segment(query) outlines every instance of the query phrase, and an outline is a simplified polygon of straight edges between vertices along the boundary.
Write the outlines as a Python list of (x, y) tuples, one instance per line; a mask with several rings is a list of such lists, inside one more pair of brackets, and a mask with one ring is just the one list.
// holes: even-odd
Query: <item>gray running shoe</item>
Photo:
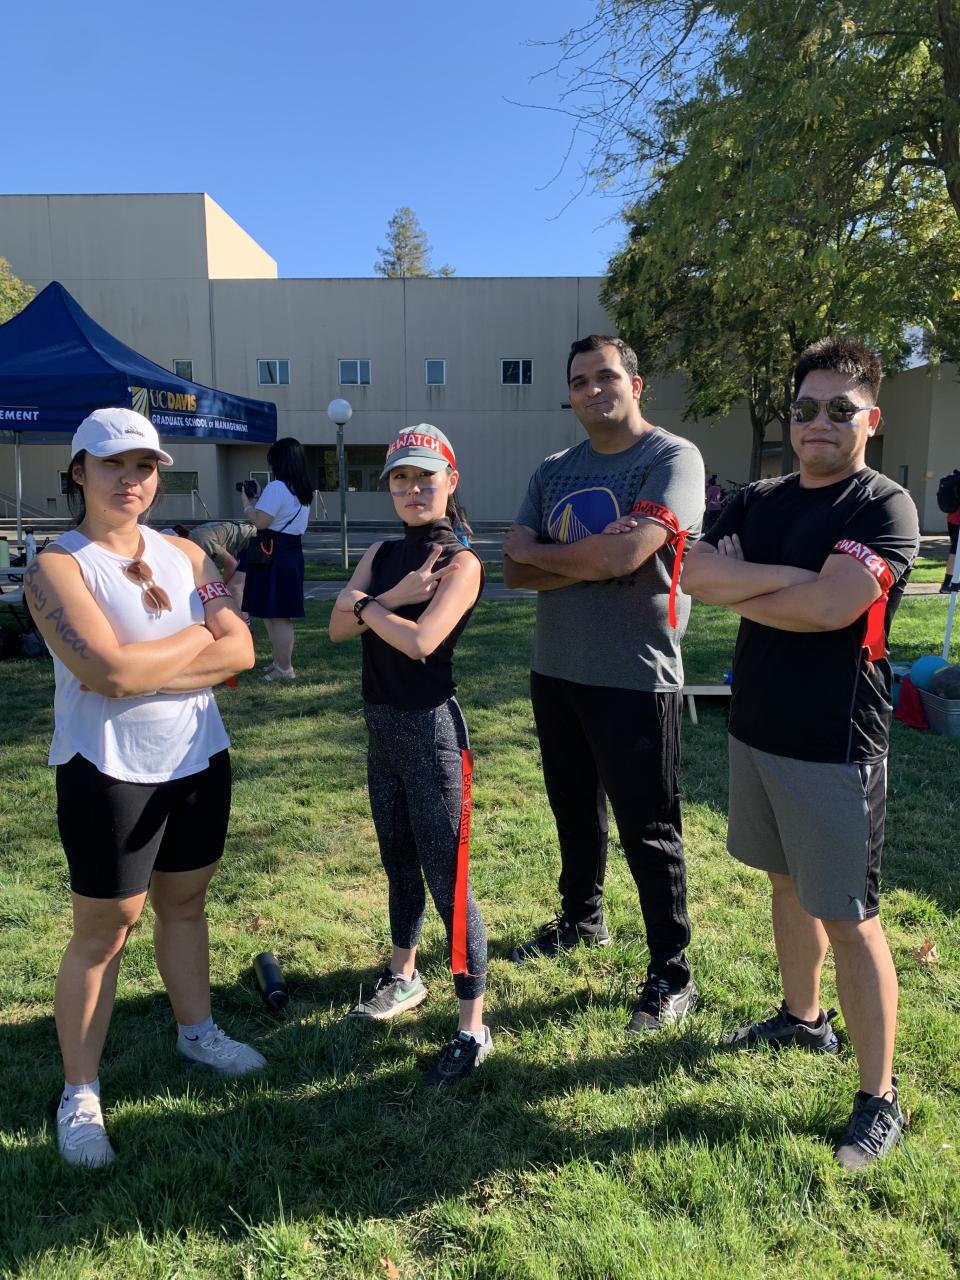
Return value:
[(902, 1137), (905, 1126), (904, 1116), (899, 1106), (898, 1079), (894, 1075), (891, 1095), (873, 1096), (858, 1092), (855, 1098), (853, 1111), (844, 1137), (835, 1149), (835, 1159), (845, 1170), (856, 1171), (864, 1169), (891, 1150)]
[(76, 1094), (68, 1106), (61, 1105), (56, 1112), (57, 1138), (60, 1155), (67, 1164), (92, 1168), (104, 1167), (115, 1161), (115, 1154), (105, 1130), (99, 1098), (93, 1092)]
[(668, 1025), (678, 1022), (695, 1008), (698, 998), (698, 993), (691, 979), (680, 991), (671, 991), (670, 984), (664, 979), (649, 975), (639, 991), (639, 998), (632, 1012), (626, 1031), (632, 1034), (639, 1034), (650, 1031), (657, 1031)]
[(177, 1048), (182, 1057), (192, 1065), (208, 1068), (225, 1077), (239, 1077), (264, 1069), (267, 1060), (256, 1050), (247, 1044), (230, 1039), (217, 1025), (202, 1037), (193, 1040), (178, 1034)]
[(353, 1018), (379, 1020), (391, 1019), (417, 1007), (427, 999), (428, 991), (416, 970), (409, 980), (395, 976), (388, 967), (377, 975), (373, 992), (368, 999), (360, 1001), (349, 1010), (349, 1016)]
[(592, 946), (608, 945), (611, 939), (603, 917), (595, 930), (585, 931), (561, 914), (544, 924), (533, 938), (513, 949), (509, 957), (512, 962), (519, 963), (540, 956), (555, 958), (563, 951), (570, 951), (579, 945)]
[(445, 1045), (440, 1057), (426, 1078), (426, 1085), (437, 1087), (449, 1087), (457, 1084), (471, 1074), (492, 1050), (492, 1037), (488, 1026), (483, 1027), (484, 1039), (479, 1041), (467, 1031), (461, 1030)]
[(831, 1024), (831, 1019), (836, 1016), (836, 1010), (832, 1008), (825, 1013), (821, 1010), (818, 1025), (814, 1028), (794, 1021), (790, 1016), (784, 1001), (774, 1016), (736, 1029), (725, 1036), (722, 1044), (738, 1049), (755, 1050), (764, 1047), (775, 1049), (794, 1047), (817, 1053), (834, 1054), (839, 1053), (839, 1042)]

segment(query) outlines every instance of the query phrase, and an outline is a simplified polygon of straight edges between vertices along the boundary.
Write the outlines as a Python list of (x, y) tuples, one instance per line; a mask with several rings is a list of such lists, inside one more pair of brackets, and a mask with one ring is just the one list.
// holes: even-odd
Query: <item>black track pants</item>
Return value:
[(650, 972), (669, 980), (674, 990), (687, 984), (690, 971), (684, 952), (690, 938), (679, 795), (681, 693), (657, 693), (584, 685), (531, 672), (531, 698), (541, 749), (546, 790), (556, 820), (561, 855), (560, 896), (564, 916), (587, 933), (599, 926), (607, 851), (607, 796), (612, 805), (622, 846), (638, 890), (650, 954)]
[(486, 933), (481, 914), (466, 882), (458, 900), (456, 893), (463, 789), (462, 752), (469, 749), (466, 724), (455, 698), (434, 709), (404, 710), (381, 704), (364, 703), (364, 715), (369, 733), (368, 780), (371, 807), (389, 887), (389, 913), (392, 941), (396, 947), (411, 948), (418, 943), (425, 910), (424, 877), (447, 932), (448, 947), (453, 948), (456, 905), (461, 932), (465, 923), (466, 973), (454, 973), (455, 992), (460, 999), (474, 999), (485, 990), (487, 963)]

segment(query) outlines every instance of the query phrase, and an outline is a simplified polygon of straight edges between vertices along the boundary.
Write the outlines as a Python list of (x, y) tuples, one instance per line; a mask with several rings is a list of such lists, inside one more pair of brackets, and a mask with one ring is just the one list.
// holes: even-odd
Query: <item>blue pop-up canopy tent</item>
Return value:
[(52, 282), (16, 317), (0, 326), (0, 434), (12, 434), (16, 448), (16, 490), (18, 534), (21, 538), (21, 474), (19, 452), (22, 434), (29, 433), (35, 443), (55, 442), (74, 432), (83, 418), (96, 407), (129, 406), (149, 417), (161, 437), (238, 443), (274, 443), (277, 433), (275, 404), (232, 395), (179, 377), (131, 349), (94, 321), (59, 282)]

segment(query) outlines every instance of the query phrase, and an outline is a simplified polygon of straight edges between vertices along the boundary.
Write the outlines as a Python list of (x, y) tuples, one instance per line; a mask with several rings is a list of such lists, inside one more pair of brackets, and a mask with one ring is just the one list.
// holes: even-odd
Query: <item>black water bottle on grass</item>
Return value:
[(260, 994), (266, 1005), (272, 1010), (278, 1012), (285, 1007), (289, 999), (289, 991), (281, 969), (273, 953), (268, 951), (259, 954), (254, 958), (253, 969)]

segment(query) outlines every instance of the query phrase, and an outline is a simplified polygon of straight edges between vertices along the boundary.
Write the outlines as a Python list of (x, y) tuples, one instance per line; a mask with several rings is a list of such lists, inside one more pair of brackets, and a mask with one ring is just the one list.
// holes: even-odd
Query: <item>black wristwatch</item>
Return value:
[(365, 595), (355, 602), (353, 606), (353, 611), (359, 626), (363, 623), (362, 614), (364, 610), (370, 603), (375, 602), (376, 597), (369, 595)]

